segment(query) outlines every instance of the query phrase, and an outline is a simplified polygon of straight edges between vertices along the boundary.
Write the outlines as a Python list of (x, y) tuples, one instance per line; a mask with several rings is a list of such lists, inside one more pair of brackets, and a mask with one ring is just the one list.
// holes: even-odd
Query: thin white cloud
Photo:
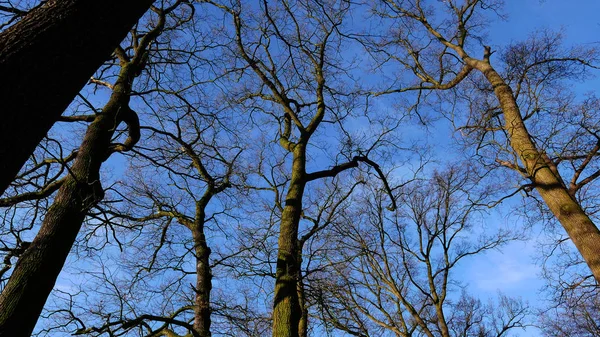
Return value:
[(530, 257), (532, 242), (516, 242), (504, 247), (501, 252), (490, 252), (471, 261), (469, 268), (469, 275), (466, 281), (479, 291), (486, 292), (494, 292), (499, 291), (516, 295), (529, 295), (533, 289), (534, 293), (540, 285), (539, 277), (540, 267), (532, 263)]

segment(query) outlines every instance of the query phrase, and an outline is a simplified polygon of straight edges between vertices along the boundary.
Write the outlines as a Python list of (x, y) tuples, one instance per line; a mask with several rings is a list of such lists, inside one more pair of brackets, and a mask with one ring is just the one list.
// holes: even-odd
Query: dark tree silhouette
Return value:
[[(106, 84), (113, 90), (110, 98), (100, 113), (94, 115), (68, 174), (59, 182), (60, 188), (45, 216), (40, 229), (35, 238), (20, 256), (9, 279), (0, 296), (0, 336), (29, 336), (32, 331), (70, 251), (88, 211), (104, 198), (104, 193), (100, 178), (100, 168), (113, 152), (129, 151), (140, 138), (138, 114), (129, 107), (130, 97), (134, 80), (147, 65), (148, 51), (151, 45), (164, 29), (167, 15), (175, 9), (182, 1), (176, 1), (172, 6), (162, 9), (151, 7), (158, 17), (153, 28), (143, 34), (135, 34), (132, 38), (132, 48), (116, 48), (115, 53), (119, 61), (120, 69), (114, 85)], [(126, 124), (128, 129), (128, 138), (121, 144), (112, 143), (117, 127), (122, 123)]]
[(112, 0), (93, 1), (71, 0), (51, 0), (32, 10), (13, 26), (0, 33), (0, 71), (2, 78), (0, 89), (3, 105), (3, 121), (0, 125), (0, 156), (2, 160), (0, 166), (0, 193), (4, 192), (10, 183), (41, 140), (93, 74), (111, 54), (130, 29), (149, 8), (153, 0), (124, 1)]

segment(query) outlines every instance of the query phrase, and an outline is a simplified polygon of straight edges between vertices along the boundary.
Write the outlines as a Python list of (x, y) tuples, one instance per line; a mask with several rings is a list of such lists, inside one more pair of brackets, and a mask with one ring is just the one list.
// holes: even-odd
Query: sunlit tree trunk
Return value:
[[(431, 35), (435, 39), (462, 59), (465, 65), (452, 79), (444, 83), (435, 80), (428, 74), (418, 74), (421, 78), (433, 83), (427, 89), (449, 90), (453, 88), (464, 80), (473, 69), (481, 72), (491, 86), (500, 106), (504, 120), (503, 128), (506, 132), (510, 146), (523, 165), (523, 169), (516, 168), (526, 174), (550, 210), (561, 224), (577, 248), (592, 272), (596, 281), (600, 283), (600, 232), (574, 197), (575, 191), (567, 188), (555, 164), (542, 149), (537, 148), (525, 124), (515, 96), (509, 85), (490, 63), (491, 48), (487, 45), (482, 59), (473, 58), (464, 49), (466, 39), (470, 36), (469, 27), (473, 11), (484, 3), (478, 0), (467, 1), (458, 6), (453, 1), (449, 4), (455, 11), (457, 23), (456, 31), (453, 36), (445, 36), (430, 22), (420, 2), (416, 2), (413, 8), (409, 9), (392, 0), (388, 0), (394, 13), (400, 18), (419, 22)], [(575, 57), (551, 57), (543, 62), (573, 62), (587, 64), (586, 60)], [(417, 65), (414, 69), (425, 71), (420, 61), (416, 60)]]
[(505, 128), (510, 139), (511, 146), (520, 159), (536, 189), (550, 209), (562, 225), (590, 268), (596, 280), (600, 283), (600, 232), (579, 204), (570, 194), (558, 172), (551, 162), (547, 160), (544, 152), (537, 149), (529, 134), (511, 88), (491, 65), (488, 60), (476, 60), (466, 57), (467, 64), (482, 72), (493, 88), (502, 110), (505, 121)]
[(298, 284), (298, 276), (300, 269), (297, 253), (298, 249), (298, 233), (299, 223), (302, 211), (302, 201), (305, 185), (305, 167), (306, 163), (305, 150), (306, 145), (300, 142), (293, 147), (293, 159), (291, 179), (289, 186), (281, 219), (278, 243), (278, 254), (276, 272), (276, 280), (273, 319), (273, 337), (299, 337), (298, 331), (301, 315), (301, 307), (299, 301), (297, 288)]

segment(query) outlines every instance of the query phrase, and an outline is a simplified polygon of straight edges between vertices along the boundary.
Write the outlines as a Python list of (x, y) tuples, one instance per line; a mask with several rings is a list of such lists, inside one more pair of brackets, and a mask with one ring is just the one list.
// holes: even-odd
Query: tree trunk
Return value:
[(211, 251), (207, 244), (204, 232), (204, 213), (197, 215), (195, 228), (193, 230), (193, 234), (196, 256), (196, 274), (197, 278), (196, 283), (195, 307), (194, 308), (195, 314), (193, 327), (199, 336), (204, 337), (210, 337), (211, 314), (210, 305), (210, 295), (212, 287), (211, 281), (212, 277), (209, 261)]
[[(298, 280), (297, 284), (298, 300), (300, 306), (301, 312), (298, 329), (299, 331), (299, 337), (308, 337), (308, 309), (306, 305), (305, 288), (301, 272), (299, 269), (298, 274)], [(297, 255), (298, 267), (301, 268), (302, 262), (302, 246), (299, 245)]]
[(2, 77), (0, 84), (0, 96), (2, 100), (2, 123), (0, 123), (0, 195), (4, 192), (40, 141), (97, 69), (108, 59), (116, 46), (123, 40), (127, 33), (150, 6), (154, 0), (51, 0), (43, 5), (33, 10), (17, 23), (0, 33), (0, 73)]
[(112, 136), (116, 128), (126, 113), (134, 113), (128, 107), (133, 68), (124, 65), (110, 99), (100, 114), (88, 128), (75, 161), (66, 180), (60, 188), (54, 201), (43, 220), (41, 228), (33, 241), (16, 263), (15, 268), (4, 290), (0, 295), (0, 337), (23, 337), (30, 336), (46, 301), (53, 287), (79, 231), (88, 210), (104, 197), (99, 174), (101, 164), (108, 158)]
[(299, 143), (294, 146), (291, 179), (285, 202), (285, 206), (282, 213), (278, 243), (278, 256), (276, 270), (276, 280), (273, 319), (273, 337), (298, 337), (301, 314), (301, 309), (298, 298), (297, 285), (300, 266), (297, 258), (298, 244), (298, 230), (302, 207), (302, 199), (305, 186), (305, 166), (306, 162), (305, 151), (305, 144)]
[(505, 128), (509, 136), (511, 146), (524, 165), (536, 189), (550, 209), (562, 225), (590, 268), (597, 282), (600, 283), (600, 232), (575, 199), (570, 195), (561, 178), (548, 165), (543, 152), (537, 149), (528, 132), (511, 88), (494, 69), (489, 62), (469, 59), (468, 63), (483, 73), (494, 89), (495, 94), (500, 103), (505, 121)]

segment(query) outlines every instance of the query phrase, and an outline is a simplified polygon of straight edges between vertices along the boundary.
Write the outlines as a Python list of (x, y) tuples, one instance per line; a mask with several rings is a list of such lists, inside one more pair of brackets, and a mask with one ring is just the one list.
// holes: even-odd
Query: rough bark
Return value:
[(211, 251), (207, 244), (204, 232), (204, 214), (197, 214), (195, 226), (192, 231), (195, 245), (196, 259), (196, 285), (195, 292), (196, 292), (194, 309), (195, 313), (194, 322), (193, 326), (196, 333), (202, 337), (211, 337), (210, 329), (211, 323), (210, 297), (212, 286), (212, 277), (209, 259)]
[(505, 128), (510, 139), (511, 146), (520, 159), (536, 189), (551, 211), (560, 222), (590, 268), (597, 282), (600, 283), (600, 231), (578, 203), (570, 194), (557, 170), (553, 170), (546, 158), (545, 153), (537, 148), (531, 138), (525, 124), (511, 88), (491, 65), (488, 59), (480, 60), (464, 57), (467, 64), (482, 72), (493, 88), (502, 110), (505, 121)]
[(291, 179), (286, 197), (285, 204), (281, 219), (278, 243), (278, 255), (276, 269), (276, 280), (273, 319), (273, 337), (299, 337), (299, 325), (301, 317), (301, 308), (297, 291), (300, 266), (297, 256), (298, 248), (298, 233), (299, 223), (302, 211), (302, 199), (306, 182), (305, 177), (306, 158), (305, 153), (305, 144), (299, 143), (294, 146)]
[[(46, 301), (53, 287), (79, 231), (88, 210), (103, 198), (103, 191), (100, 181), (100, 167), (112, 152), (111, 139), (120, 121), (128, 121), (133, 124), (137, 117), (133, 111), (128, 107), (131, 84), (136, 68), (128, 65), (123, 65), (121, 72), (110, 99), (102, 111), (87, 129), (76, 159), (65, 181), (58, 192), (42, 223), (40, 230), (33, 241), (16, 263), (15, 268), (4, 290), (0, 295), (0, 336), (13, 337), (30, 336)], [(130, 145), (138, 139), (128, 139)], [(140, 135), (134, 132), (135, 138)]]
[(0, 194), (2, 194), (41, 140), (93, 74), (111, 54), (115, 47), (123, 40), (127, 33), (150, 6), (154, 0), (132, 0), (128, 1), (110, 0), (51, 0), (33, 10), (15, 25), (0, 33), (0, 73), (2, 77), (0, 84), (3, 111), (0, 126)]
[[(306, 301), (305, 288), (303, 278), (301, 273), (299, 270), (298, 275), (298, 281), (297, 285), (298, 299), (301, 310), (301, 315), (300, 317), (298, 330), (299, 332), (299, 337), (308, 337), (308, 309)], [(297, 255), (297, 259), (299, 268), (301, 267), (302, 263), (302, 252), (303, 248), (300, 243)]]

